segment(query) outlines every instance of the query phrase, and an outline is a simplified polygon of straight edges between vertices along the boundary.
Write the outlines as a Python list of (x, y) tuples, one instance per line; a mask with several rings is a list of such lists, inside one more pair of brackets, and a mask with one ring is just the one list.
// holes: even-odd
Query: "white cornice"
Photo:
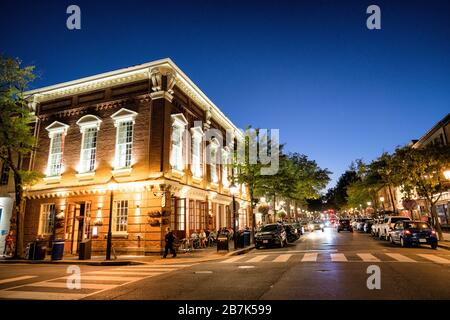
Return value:
[(50, 86), (45, 87), (25, 92), (25, 95), (32, 97), (34, 102), (42, 102), (67, 96), (96, 90), (109, 87), (115, 85), (129, 83), (150, 78), (150, 70), (157, 68), (169, 69), (173, 70), (177, 86), (192, 99), (204, 110), (211, 109), (212, 118), (226, 129), (231, 129), (235, 131), (237, 138), (242, 137), (242, 133), (223, 113), (187, 76), (170, 58), (166, 58), (147, 63), (87, 77)]

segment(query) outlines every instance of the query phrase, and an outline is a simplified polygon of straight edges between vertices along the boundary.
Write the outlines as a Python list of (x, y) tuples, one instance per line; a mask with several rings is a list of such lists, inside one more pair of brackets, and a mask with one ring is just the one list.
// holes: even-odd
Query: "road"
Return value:
[[(400, 248), (383, 241), (372, 239), (369, 234), (337, 232), (329, 227), (325, 232), (317, 231), (305, 234), (300, 240), (284, 248), (253, 250), (247, 254), (224, 259), (217, 261), (194, 264), (176, 264), (176, 259), (165, 260), (165, 265), (157, 264), (117, 267), (82, 266), (81, 289), (66, 289), (67, 266), (53, 265), (0, 265), (0, 298), (31, 299), (110, 299), (166, 300), (229, 299), (236, 300), (259, 299), (263, 300), (328, 299), (450, 299), (450, 251), (442, 249), (434, 250), (424, 246), (419, 248)], [(380, 268), (380, 289), (369, 290), (367, 286), (368, 273), (367, 268), (374, 265)]]

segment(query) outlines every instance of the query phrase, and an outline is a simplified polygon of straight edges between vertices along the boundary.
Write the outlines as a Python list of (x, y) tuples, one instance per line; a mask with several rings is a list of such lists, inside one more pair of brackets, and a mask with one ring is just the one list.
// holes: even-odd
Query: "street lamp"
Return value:
[(385, 212), (385, 208), (384, 203), (385, 198), (382, 196), (378, 199), (381, 201), (383, 209), (383, 214)]
[(239, 192), (239, 188), (236, 186), (234, 182), (232, 182), (232, 183), (229, 188), (230, 188), (230, 193), (232, 194), (233, 212), (233, 225), (234, 235), (233, 233), (234, 241), (234, 248), (236, 251), (237, 247), (237, 239), (236, 220), (236, 206), (235, 195)]
[(368, 201), (367, 203), (367, 207), (368, 205), (370, 207), (372, 204), (372, 202)]
[(112, 176), (111, 179), (108, 181), (107, 186), (110, 191), (110, 204), (109, 221), (107, 238), (106, 259), (107, 260), (111, 260), (112, 237), (112, 220), (113, 206), (114, 190), (116, 190), (118, 185), (117, 181)]
[(450, 168), (449, 170), (445, 170), (443, 174), (444, 174), (444, 177), (448, 180), (450, 180)]

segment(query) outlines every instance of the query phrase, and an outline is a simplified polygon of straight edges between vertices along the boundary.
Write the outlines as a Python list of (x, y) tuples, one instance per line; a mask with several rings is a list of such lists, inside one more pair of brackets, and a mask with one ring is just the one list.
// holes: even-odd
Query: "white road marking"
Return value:
[(258, 255), (260, 256), (256, 256), (247, 261), (246, 263), (260, 262), (261, 261), (267, 257), (267, 255)]
[(365, 262), (380, 262), (380, 260), (371, 254), (367, 253), (358, 253), (357, 255)]
[(317, 253), (305, 253), (305, 254), (301, 261), (304, 262), (316, 262), (318, 255)]
[(189, 267), (195, 264), (164, 264), (160, 263), (162, 264), (149, 264), (131, 265), (127, 266), (127, 268), (152, 268), (156, 267), (161, 268), (180, 268)]
[(195, 274), (211, 274), (214, 272), (210, 271), (196, 271)]
[(233, 257), (221, 262), (222, 263), (232, 263), (243, 258), (243, 256), (236, 256), (234, 257)]
[(400, 262), (418, 262), (414, 260), (401, 254), (395, 253), (384, 253), (388, 256)]
[(285, 262), (289, 260), (291, 258), (292, 254), (282, 254), (280, 255), (272, 261), (275, 262)]
[(331, 258), (333, 262), (347, 262), (348, 260), (344, 254), (340, 253), (334, 253), (336, 254), (331, 254)]
[(450, 263), (450, 260), (444, 258), (431, 254), (417, 254), (420, 256), (424, 258), (433, 262), (439, 263), (448, 264)]
[[(68, 289), (67, 287), (67, 283), (65, 282), (53, 282), (47, 281), (45, 282), (41, 282), (29, 284), (28, 286), (35, 287), (39, 287), (58, 288), (64, 288)], [(117, 285), (109, 284), (103, 284), (85, 283), (81, 282), (81, 289), (95, 289), (99, 290), (110, 289), (117, 287)], [(75, 289), (72, 290), (75, 291)]]
[(255, 268), (255, 266), (238, 266), (238, 268), (243, 269), (248, 269)]
[(37, 277), (36, 275), (31, 276), (31, 275), (29, 276), (23, 276), (11, 278), (5, 279), (0, 280), (0, 284), (8, 283), (13, 282), (29, 279)]
[[(135, 281), (143, 279), (145, 277), (128, 277), (108, 276), (103, 276), (101, 275), (97, 276), (81, 275), (81, 281), (88, 280), (108, 281)], [(64, 277), (63, 278), (63, 279), (67, 279), (70, 277), (68, 276)]]
[(172, 268), (169, 269), (165, 268), (135, 268), (131, 269), (125, 268), (119, 268), (117, 269), (113, 269), (116, 271), (126, 271), (135, 272), (133, 271), (140, 272), (170, 272), (178, 269)]
[(0, 291), (0, 298), (7, 299), (23, 299), (54, 300), (78, 300), (83, 298), (87, 296), (87, 294), (71, 293), (49, 292), (44, 292), (22, 291), (8, 291)]
[[(146, 272), (136, 271), (97, 271), (89, 272), (89, 274), (111, 275), (113, 275), (134, 276), (132, 275), (140, 276), (144, 276), (149, 275), (147, 276), (156, 275), (162, 274), (162, 272), (151, 272), (150, 270)], [(124, 279), (127, 279), (129, 277), (124, 277)], [(82, 280), (84, 276), (82, 274)]]

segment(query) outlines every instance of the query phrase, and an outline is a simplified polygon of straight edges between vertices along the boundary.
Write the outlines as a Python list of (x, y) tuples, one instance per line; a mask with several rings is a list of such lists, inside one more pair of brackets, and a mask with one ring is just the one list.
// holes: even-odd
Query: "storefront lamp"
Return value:
[(444, 177), (448, 180), (450, 180), (450, 170), (445, 170), (444, 173)]
[(379, 200), (382, 202), (384, 202), (385, 198), (384, 197), (380, 197)]

